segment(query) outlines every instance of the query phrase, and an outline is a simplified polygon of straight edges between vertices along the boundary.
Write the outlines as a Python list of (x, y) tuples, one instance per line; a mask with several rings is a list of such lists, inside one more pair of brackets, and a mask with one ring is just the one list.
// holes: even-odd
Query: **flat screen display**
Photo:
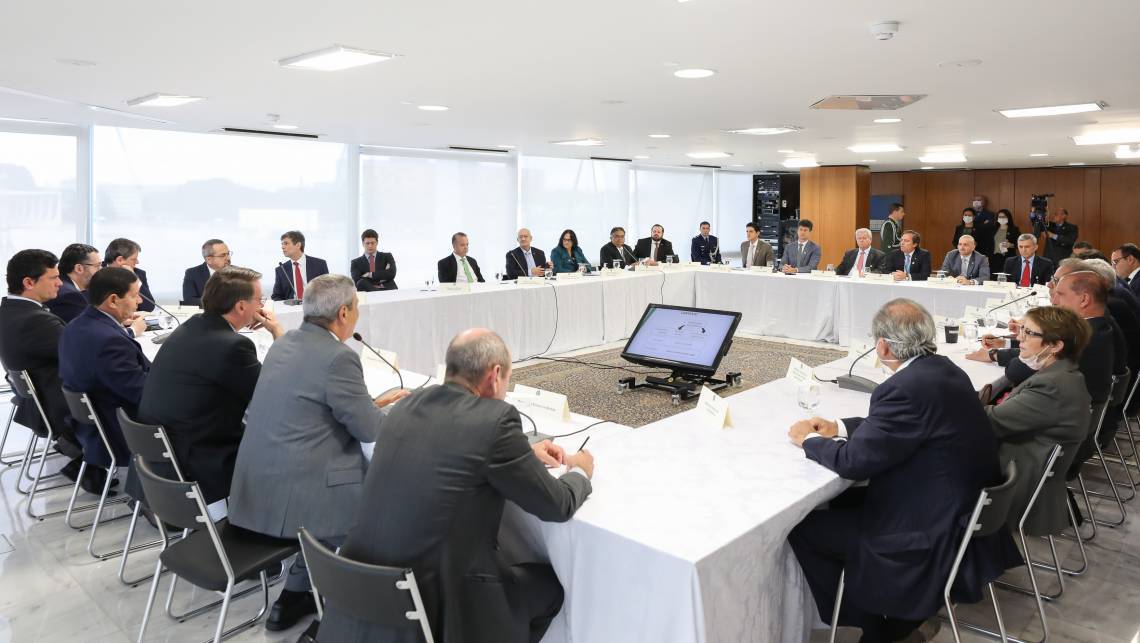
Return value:
[(662, 366), (681, 371), (687, 371), (711, 375), (716, 371), (722, 358), (727, 352), (736, 328), (741, 318), (741, 313), (697, 308), (651, 304), (647, 308), (622, 353), (622, 357), (634, 363), (652, 366)]

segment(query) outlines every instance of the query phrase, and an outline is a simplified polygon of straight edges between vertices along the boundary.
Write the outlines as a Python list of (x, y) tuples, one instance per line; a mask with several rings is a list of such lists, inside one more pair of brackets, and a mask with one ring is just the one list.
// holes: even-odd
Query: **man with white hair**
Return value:
[(872, 232), (866, 228), (861, 228), (855, 231), (856, 248), (847, 251), (837, 269), (837, 274), (861, 277), (867, 273), (875, 273), (879, 271), (885, 259), (885, 255), (881, 250), (871, 247), (872, 239)]
[(1004, 266), (1004, 272), (1008, 275), (1008, 279), (1017, 283), (1019, 287), (1029, 287), (1033, 285), (1044, 285), (1049, 283), (1055, 269), (1055, 265), (1049, 258), (1037, 256), (1038, 243), (1035, 235), (1028, 233), (1023, 233), (1017, 239), (1017, 248), (1018, 256), (1006, 259)]
[[(327, 274), (312, 279), (305, 287), (302, 326), (276, 339), (265, 358), (248, 409), (247, 422), (235, 462), (228, 515), (233, 525), (273, 537), (296, 539), (299, 528), (304, 526), (317, 538), (331, 546), (339, 544), (352, 526), (367, 466), (360, 444), (375, 442), (387, 411), (386, 407), (409, 393), (401, 389), (373, 398), (368, 392), (359, 355), (343, 343), (352, 336), (359, 314), (355, 284), (348, 276)], [(304, 557), (297, 555), (282, 591), (266, 623), (267, 631), (285, 630), (316, 610)]]
[(989, 263), (987, 258), (980, 253), (975, 252), (976, 246), (976, 239), (971, 235), (966, 234), (959, 238), (956, 250), (949, 251), (944, 259), (941, 270), (956, 278), (959, 285), (979, 285), (990, 278)]

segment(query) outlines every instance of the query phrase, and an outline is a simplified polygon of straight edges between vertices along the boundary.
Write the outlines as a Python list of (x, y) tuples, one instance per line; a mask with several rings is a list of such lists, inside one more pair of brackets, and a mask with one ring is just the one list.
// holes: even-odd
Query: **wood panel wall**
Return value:
[(817, 168), (804, 168), (800, 174), (800, 216), (811, 220), (814, 225), (813, 239), (822, 247), (821, 270), (828, 264), (838, 265), (845, 251), (854, 245), (854, 233), (856, 229), (868, 226), (871, 188), (870, 173), (866, 166), (830, 166)]
[(1140, 166), (1115, 167), (1003, 169), (986, 170), (886, 172), (870, 174), (870, 190), (873, 195), (901, 194), (908, 215), (904, 226), (918, 230), (923, 236), (923, 245), (938, 258), (954, 247), (953, 232), (960, 219), (962, 209), (969, 206), (973, 196), (979, 194), (987, 197), (987, 208), (993, 211), (1006, 207), (1014, 213), (1013, 222), (1023, 231), (1031, 231), (1028, 216), (1031, 194), (1053, 193), (1057, 196), (1050, 199), (1050, 209), (1067, 208), (1072, 222), (1079, 226), (1080, 238), (1106, 251), (1124, 242), (1140, 242)]

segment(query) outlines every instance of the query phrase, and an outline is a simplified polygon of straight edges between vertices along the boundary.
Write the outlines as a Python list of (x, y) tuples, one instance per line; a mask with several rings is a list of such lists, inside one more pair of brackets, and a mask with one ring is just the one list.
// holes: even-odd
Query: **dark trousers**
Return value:
[[(858, 546), (860, 508), (855, 506), (857, 495), (846, 497), (840, 496), (831, 508), (811, 512), (790, 534), (788, 540), (800, 564), (824, 622), (830, 623), (841, 573), (847, 560), (852, 559)], [(903, 639), (923, 622), (899, 619), (867, 612), (858, 606), (858, 596), (845, 592), (838, 619), (839, 625), (859, 627), (863, 630), (861, 641), (865, 643), (897, 641)]]
[(511, 641), (538, 643), (562, 607), (564, 595), (563, 589), (551, 566), (543, 563), (525, 563), (507, 567), (503, 575), (504, 589), (512, 614), (512, 632)]

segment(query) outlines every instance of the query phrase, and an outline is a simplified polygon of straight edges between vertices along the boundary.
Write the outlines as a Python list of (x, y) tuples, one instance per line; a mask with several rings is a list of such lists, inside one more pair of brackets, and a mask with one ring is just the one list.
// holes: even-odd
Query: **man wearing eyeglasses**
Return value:
[(1120, 281), (1135, 295), (1140, 298), (1140, 247), (1132, 243), (1126, 243), (1113, 250), (1111, 257), (1111, 263)]
[(232, 253), (224, 242), (219, 239), (209, 239), (202, 245), (202, 253), (204, 263), (185, 270), (182, 289), (183, 293), (181, 305), (192, 306), (201, 306), (201, 301), (206, 282), (217, 270), (231, 265)]
[(102, 266), (100, 252), (95, 248), (86, 244), (74, 243), (66, 247), (62, 253), (58, 264), (61, 280), (61, 284), (57, 296), (43, 304), (47, 309), (67, 323), (82, 313), (89, 303), (86, 291), (92, 277)]

